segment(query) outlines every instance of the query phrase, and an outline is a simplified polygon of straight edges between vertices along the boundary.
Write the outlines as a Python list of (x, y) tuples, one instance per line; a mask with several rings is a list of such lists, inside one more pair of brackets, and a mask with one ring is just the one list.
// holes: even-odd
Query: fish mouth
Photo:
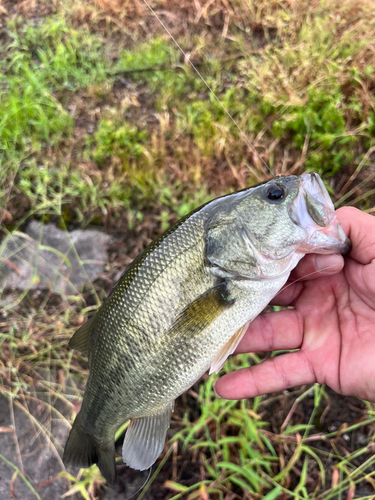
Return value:
[(291, 206), (291, 217), (297, 224), (305, 229), (307, 233), (307, 238), (296, 250), (297, 252), (326, 254), (339, 253), (346, 256), (351, 250), (352, 246), (341, 225), (336, 219), (334, 206), (327, 190), (318, 174), (314, 173), (300, 176), (300, 185), (298, 194)]

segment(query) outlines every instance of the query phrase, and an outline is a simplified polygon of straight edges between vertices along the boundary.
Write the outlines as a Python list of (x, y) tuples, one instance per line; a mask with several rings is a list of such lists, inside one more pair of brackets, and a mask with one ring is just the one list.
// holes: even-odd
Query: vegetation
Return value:
[[(319, 171), (338, 205), (354, 205), (370, 213), (374, 211), (375, 109), (375, 25), (373, 1), (335, 0), (330, 1), (234, 0), (207, 3), (155, 1), (153, 5), (184, 50), (183, 55), (147, 8), (137, 0), (5, 2), (1, 8), (0, 62), (0, 263), (7, 240), (31, 219), (54, 222), (63, 228), (83, 228), (93, 224), (124, 232), (129, 256), (133, 258), (145, 244), (180, 217), (215, 196), (265, 180), (273, 175)], [(249, 401), (233, 402), (216, 399), (211, 388), (215, 377), (206, 377), (182, 398), (175, 413), (162, 464), (145, 488), (164, 499), (331, 499), (374, 498), (374, 446), (375, 405), (351, 401), (354, 410), (338, 410), (345, 400), (324, 387), (303, 387), (284, 394), (275, 394)], [(110, 289), (115, 272), (125, 264), (115, 256), (107, 267), (106, 278), (69, 297), (58, 297), (49, 290), (38, 295), (35, 290), (3, 292), (0, 319), (0, 394), (26, 413), (38, 432), (59, 458), (62, 448), (49, 423), (39, 421), (29, 403), (35, 401), (68, 426), (78, 409), (88, 368), (83, 356), (67, 350), (67, 340)], [(69, 482), (67, 497), (79, 492), (84, 498), (97, 498), (103, 481), (95, 466), (77, 476), (68, 474), (61, 463), (61, 473)], [(261, 361), (265, 356), (252, 354), (227, 361), (225, 371)], [(8, 465), (39, 499), (38, 487), (22, 472), (22, 462)], [(188, 62), (192, 62), (218, 98), (214, 96)], [(184, 474), (182, 464), (190, 460), (190, 474)], [(228, 109), (238, 128), (224, 110)]]

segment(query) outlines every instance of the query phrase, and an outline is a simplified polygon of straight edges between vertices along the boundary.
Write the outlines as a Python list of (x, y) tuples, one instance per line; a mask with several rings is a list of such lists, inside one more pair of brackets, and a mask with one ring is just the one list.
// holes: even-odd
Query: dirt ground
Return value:
[[(18, 395), (10, 400), (0, 395), (0, 500), (29, 499), (56, 500), (63, 497), (73, 484), (66, 475), (60, 475), (64, 470), (61, 459), (71, 419), (71, 409), (58, 399), (52, 401), (36, 387), (37, 400), (25, 400)], [(364, 403), (355, 398), (344, 397), (327, 388), (327, 398), (322, 399), (306, 442), (312, 447), (325, 453), (323, 463), (326, 474), (326, 485), (320, 492), (336, 483), (337, 463), (343, 464), (347, 455), (361, 449), (367, 451), (350, 460), (350, 466), (359, 467), (373, 455), (374, 421), (361, 425), (368, 418), (369, 412)], [(101, 213), (98, 207), (89, 207), (83, 217), (89, 217), (89, 228), (99, 228), (109, 235), (110, 241), (105, 269), (91, 286), (84, 288), (82, 303), (88, 308), (97, 306), (97, 298), (103, 300), (129, 264), (152, 240), (162, 233), (161, 215), (166, 206), (160, 200), (154, 205), (149, 201), (139, 207), (143, 217), (130, 230), (129, 213), (124, 209), (111, 208)], [(106, 106), (116, 107), (131, 94), (140, 105), (126, 110), (124, 116), (131, 123), (142, 122), (150, 133), (160, 125), (156, 117), (155, 98), (143, 83), (130, 83), (127, 74), (117, 74), (105, 95), (100, 93), (94, 98), (79, 89), (76, 96), (67, 93), (69, 105), (78, 105), (71, 144), (62, 141), (57, 151), (68, 151), (73, 165), (79, 160), (86, 140), (97, 128)], [(282, 393), (268, 394), (260, 402), (257, 414), (265, 424), (261, 431), (272, 443), (278, 455), (272, 471), (275, 475), (293, 456), (299, 436), (298, 431), (287, 435), (282, 432), (288, 421), (295, 426), (308, 424), (314, 409), (314, 390), (296, 406), (296, 398), (310, 389), (304, 385)], [(157, 4), (174, 36), (204, 34), (208, 54), (214, 54), (215, 41), (226, 37), (226, 0), (221, 1), (219, 8), (209, 9), (210, 1), (204, 6), (200, 1), (169, 2), (162, 0)], [(92, 31), (96, 30), (126, 46), (132, 44), (131, 37), (126, 38), (124, 28), (137, 30), (146, 40), (161, 29), (159, 24), (140, 1), (129, 1), (128, 19), (118, 19), (125, 0), (96, 0), (105, 13), (92, 14), (93, 10), (77, 9), (72, 17), (74, 26), (92, 23)], [(144, 496), (143, 500), (167, 500), (176, 495), (168, 482), (174, 481), (188, 488), (209, 476), (202, 465), (208, 456), (191, 447), (184, 451), (180, 442), (175, 442), (172, 453)], [(207, 185), (207, 194), (217, 195), (228, 189), (236, 190), (248, 185), (249, 173), (246, 162), (234, 168), (226, 160), (235, 161), (242, 153), (233, 147), (228, 158), (219, 154), (213, 158), (196, 157), (200, 170), (199, 183)], [(362, 169), (354, 162), (342, 167), (329, 181), (337, 201), (344, 192), (353, 192), (345, 202), (358, 199), (357, 206), (361, 207), (362, 195), (368, 190), (368, 207), (375, 203), (375, 149), (369, 148), (370, 167)], [(31, 318), (27, 328), (32, 329), (37, 310), (43, 306), (49, 326), (59, 323), (68, 304), (53, 290), (47, 288), (30, 292), (12, 312), (15, 325)], [(125, 466), (118, 466), (118, 483), (109, 489), (99, 480), (91, 485), (91, 497), (97, 500), (129, 500), (135, 498), (170, 448), (167, 441), (162, 455), (150, 472), (137, 472)], [(9, 16), (22, 16), (36, 24), (45, 16), (58, 12), (59, 3), (55, 0), (49, 4), (41, 0), (25, 0), (17, 2), (7, 1), (0, 5), (0, 20), (3, 24)], [(183, 418), (187, 416), (192, 424), (202, 415), (198, 397), (200, 385), (198, 383), (177, 400), (168, 435), (170, 439), (184, 427)], [(303, 155), (292, 148), (285, 157), (286, 145), (269, 137), (260, 149), (266, 161), (276, 158), (275, 169), (288, 165), (295, 174), (303, 170)], [(23, 232), (32, 220), (42, 220), (46, 214), (37, 214), (23, 220), (32, 206), (22, 190), (14, 189), (6, 211), (10, 219), (7, 229), (15, 228)], [(174, 157), (175, 139), (173, 134), (167, 141), (164, 159), (169, 180), (181, 185), (189, 177), (186, 173), (196, 159), (185, 153), (180, 165)], [(277, 28), (266, 29), (260, 22), (251, 22), (231, 13), (237, 30), (244, 22), (254, 34), (248, 48), (261, 48), (270, 40), (276, 39)], [(69, 230), (81, 228), (76, 209), (80, 202), (75, 199), (71, 206), (67, 204), (62, 215), (48, 214), (49, 223), (58, 225), (63, 218)], [(119, 165), (117, 157), (99, 168), (92, 159), (81, 164), (93, 178), (104, 177)], [(321, 486), (321, 473), (315, 460), (309, 460), (304, 484), (312, 491)], [(292, 467), (283, 486), (293, 491), (298, 486), (304, 461), (299, 459)], [(74, 384), (82, 388), (87, 375), (87, 360), (79, 359), (71, 373)], [(375, 481), (370, 477), (357, 484), (354, 498), (374, 494)], [(64, 326), (71, 331), (85, 321), (85, 316), (68, 303), (72, 311), (69, 325)], [(243, 489), (232, 484), (227, 499), (243, 500)], [(259, 159), (242, 144), (251, 165), (259, 166)], [(62, 375), (53, 367), (47, 375), (60, 385)], [(226, 436), (235, 436), (239, 429), (225, 421)], [(200, 68), (202, 55), (195, 55), (187, 40), (186, 50), (192, 50), (194, 63)], [(223, 71), (222, 90), (228, 89), (233, 84)], [(200, 500), (217, 500), (218, 496), (201, 494)], [(0, 323), (8, 329), (8, 321), (0, 310)], [(192, 145), (190, 136), (177, 138), (186, 145)], [(0, 343), (0, 369), (6, 366)], [(366, 152), (362, 143), (355, 156), (359, 157)], [(20, 374), (28, 369), (15, 360)], [(171, 107), (169, 111), (172, 121), (179, 115)], [(170, 224), (176, 220), (176, 213), (170, 210)], [(123, 437), (118, 440), (116, 450), (120, 454)], [(35, 327), (36, 335), (43, 337), (44, 330)], [(209, 431), (214, 437), (216, 429), (210, 421)], [(28, 347), (23, 346), (19, 353), (23, 357)], [(358, 428), (346, 433), (347, 428), (357, 424)], [(374, 466), (366, 469), (367, 475), (375, 471)], [(186, 62), (181, 54), (179, 62), (182, 67)], [(67, 337), (61, 349), (66, 354)], [(4, 392), (13, 393), (10, 383)], [(83, 498), (77, 493), (66, 498)], [(7, 37), (0, 30), (0, 42)], [(197, 96), (207, 98), (206, 90)], [(47, 410), (43, 402), (52, 403)], [(259, 353), (263, 360), (269, 354)], [(280, 495), (280, 500), (292, 497)], [(343, 495), (332, 498), (344, 500)], [(238, 457), (238, 448), (232, 455)], [(0, 211), (0, 221), (5, 213)], [(373, 90), (365, 87), (362, 92)]]

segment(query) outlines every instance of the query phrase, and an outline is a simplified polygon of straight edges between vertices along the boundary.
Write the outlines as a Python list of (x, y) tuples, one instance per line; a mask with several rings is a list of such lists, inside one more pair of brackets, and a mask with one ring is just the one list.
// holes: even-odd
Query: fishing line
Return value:
[(129, 497), (127, 497), (123, 500), (130, 500), (136, 496), (145, 486), (149, 480), (152, 472), (153, 467), (152, 465), (149, 469), (148, 475), (147, 478), (140, 488), (134, 493)]
[(170, 37), (189, 63), (199, 77), (203, 82), (227, 115), (235, 126), (239, 131), (246, 141), (263, 164), (269, 171), (273, 176), (274, 174), (271, 169), (268, 165), (260, 155), (255, 147), (234, 119), (226, 107), (217, 96), (211, 87), (199, 71), (196, 66), (192, 63), (190, 59), (177, 41), (173, 36), (167, 27), (146, 0), (143, 0), (144, 3), (149, 9)]

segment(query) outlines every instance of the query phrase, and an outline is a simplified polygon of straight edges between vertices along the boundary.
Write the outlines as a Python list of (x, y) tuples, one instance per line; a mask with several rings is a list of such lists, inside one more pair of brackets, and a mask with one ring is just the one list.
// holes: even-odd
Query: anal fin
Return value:
[(155, 415), (133, 419), (126, 433), (122, 450), (123, 461), (130, 467), (137, 470), (145, 470), (151, 467), (155, 462), (162, 451), (164, 446), (167, 430), (170, 425), (170, 417), (173, 410), (174, 402), (170, 402), (163, 411)]
[(246, 331), (251, 321), (248, 322), (237, 330), (237, 331), (221, 349), (213, 361), (210, 368), (209, 373), (210, 374), (214, 372), (218, 373), (223, 366), (228, 356), (234, 352)]

